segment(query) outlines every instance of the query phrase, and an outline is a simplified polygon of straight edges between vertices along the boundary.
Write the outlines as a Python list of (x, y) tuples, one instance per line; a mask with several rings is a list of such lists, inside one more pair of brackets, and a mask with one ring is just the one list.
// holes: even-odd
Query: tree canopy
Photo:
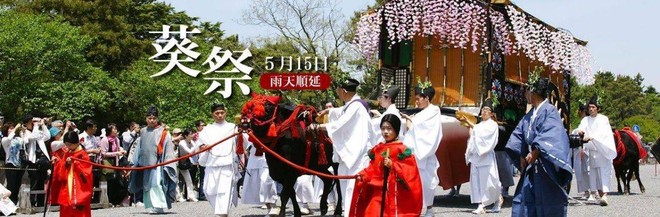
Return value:
[(622, 75), (616, 75), (611, 72), (606, 71), (596, 73), (594, 85), (577, 85), (575, 81), (572, 81), (571, 97), (571, 125), (574, 129), (579, 124), (580, 120), (577, 115), (577, 110), (580, 104), (586, 104), (595, 95), (597, 95), (598, 101), (601, 105), (601, 114), (608, 116), (612, 127), (619, 129), (628, 126), (639, 125), (641, 129), (640, 133), (643, 137), (643, 142), (654, 142), (660, 134), (660, 103), (660, 99), (653, 86), (646, 87), (642, 85), (643, 78), (639, 73), (634, 76)]
[[(210, 69), (203, 64), (214, 46), (241, 52), (246, 46), (239, 43), (237, 36), (227, 36), (221, 28), (221, 23), (202, 22), (182, 12), (177, 12), (169, 5), (151, 0), (132, 1), (124, 0), (102, 1), (66, 1), (46, 0), (22, 1), (0, 0), (0, 5), (5, 7), (0, 12), (0, 54), (0, 109), (9, 120), (19, 120), (23, 114), (35, 112), (56, 118), (80, 122), (90, 118), (102, 124), (113, 122), (125, 126), (131, 121), (144, 122), (144, 111), (152, 103), (161, 108), (162, 121), (174, 127), (192, 126), (192, 122), (197, 119), (210, 120), (209, 108), (212, 103), (225, 103), (231, 116), (237, 114), (246, 98), (240, 94), (240, 89), (234, 85), (232, 98), (226, 99), (215, 93), (202, 95), (211, 83), (201, 77), (193, 78), (176, 69), (162, 76), (150, 78), (168, 64), (149, 60), (156, 52), (151, 44), (160, 36), (149, 31), (161, 31), (163, 25), (172, 25), (172, 29), (184, 24), (201, 31), (191, 39), (200, 46), (194, 50), (201, 54), (197, 60), (187, 66), (204, 72)], [(253, 90), (258, 87), (258, 77), (253, 76), (252, 81), (246, 82)], [(231, 65), (225, 63), (224, 70)]]
[(109, 79), (107, 73), (87, 62), (84, 57), (84, 50), (92, 41), (91, 37), (81, 34), (80, 28), (69, 25), (61, 18), (53, 19), (40, 15), (25, 14), (13, 11), (0, 11), (0, 33), (0, 57), (0, 102), (0, 108), (10, 118), (18, 118), (17, 114), (37, 110), (45, 113), (59, 115), (65, 118), (78, 118), (86, 116), (93, 116), (93, 108), (107, 108), (110, 92), (114, 91), (113, 82)]

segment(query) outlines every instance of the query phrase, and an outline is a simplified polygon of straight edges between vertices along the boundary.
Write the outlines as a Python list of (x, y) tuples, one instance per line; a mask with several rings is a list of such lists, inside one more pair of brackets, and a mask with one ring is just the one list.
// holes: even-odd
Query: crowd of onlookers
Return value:
[[(10, 193), (0, 195), (0, 197), (9, 198), (14, 204), (18, 204), (19, 198), (18, 193), (22, 183), (29, 184), (31, 191), (47, 189), (49, 176), (52, 170), (51, 154), (63, 147), (62, 136), (69, 131), (74, 131), (79, 134), (80, 144), (85, 150), (93, 162), (106, 165), (125, 167), (131, 166), (128, 161), (132, 147), (139, 141), (140, 125), (133, 121), (121, 132), (117, 124), (111, 123), (101, 127), (92, 119), (85, 120), (80, 127), (70, 121), (52, 120), (46, 117), (38, 117), (38, 115), (27, 114), (15, 122), (4, 119), (0, 112), (0, 136), (2, 147), (0, 151), (0, 184), (7, 189)], [(114, 206), (142, 206), (142, 193), (130, 194), (128, 190), (128, 179), (131, 171), (107, 169), (94, 166), (93, 173), (95, 189), (102, 180), (107, 182), (109, 202)], [(204, 169), (198, 165), (196, 156), (178, 162), (177, 166), (180, 178), (177, 198), (178, 202), (205, 200), (205, 195), (200, 191), (202, 183), (199, 178), (204, 176)], [(194, 122), (195, 129), (170, 129), (175, 144), (175, 151), (181, 156), (194, 152), (198, 149), (197, 139), (198, 133), (206, 125), (204, 121), (200, 120)], [(43, 206), (46, 202), (44, 194), (32, 194), (30, 200), (31, 206)], [(100, 197), (99, 192), (95, 190), (92, 202), (98, 204)]]

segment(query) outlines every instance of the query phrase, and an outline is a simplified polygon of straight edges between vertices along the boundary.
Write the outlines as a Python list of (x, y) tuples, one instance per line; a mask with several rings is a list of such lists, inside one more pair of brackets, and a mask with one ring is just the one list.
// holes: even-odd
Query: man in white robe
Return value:
[[(327, 113), (329, 114), (329, 123), (319, 125), (318, 128), (322, 130), (327, 130), (329, 136), (333, 143), (334, 152), (333, 155), (333, 161), (339, 163), (338, 174), (343, 175), (352, 175), (356, 174), (366, 167), (368, 163), (367, 150), (371, 142), (370, 138), (373, 134), (368, 110), (364, 104), (365, 102), (356, 94), (356, 90), (359, 83), (356, 79), (349, 79), (336, 90), (340, 99), (345, 102), (345, 106), (322, 111), (320, 115)], [(340, 183), (342, 198), (344, 216), (348, 216), (346, 212), (350, 207), (355, 181), (354, 179), (341, 179)], [(315, 126), (311, 125), (311, 130), (315, 130)]]
[(269, 169), (263, 152), (257, 150), (253, 143), (249, 142), (247, 136), (245, 135), (244, 140), (249, 148), (249, 159), (247, 164), (243, 187), (242, 198), (242, 204), (249, 204), (260, 205), (265, 204), (268, 210), (268, 215), (275, 215), (279, 214), (279, 207), (275, 206), (275, 204), (279, 197), (277, 193), (276, 184), (269, 174)]
[(589, 116), (582, 119), (578, 128), (578, 133), (584, 135), (584, 140), (589, 142), (584, 144), (584, 149), (588, 152), (590, 171), (590, 186), (592, 191), (598, 190), (600, 198), (599, 202), (601, 206), (607, 206), (608, 203), (606, 195), (610, 188), (610, 183), (613, 172), (612, 160), (617, 156), (613, 135), (608, 117), (599, 114), (600, 107), (597, 101), (597, 96), (595, 96), (588, 102), (588, 108)]
[(501, 188), (494, 149), (498, 142), (499, 128), (497, 123), (491, 118), (492, 114), (492, 102), (488, 99), (481, 111), (482, 122), (475, 125), (471, 123), (467, 122), (471, 130), (465, 155), (466, 163), (470, 165), (470, 171), (471, 203), (475, 203), (479, 204), (478, 208), (472, 212), (476, 214), (483, 214), (487, 212), (483, 208), (495, 202), (492, 212), (499, 212), (503, 201), (500, 190)]
[[(206, 198), (214, 209), (214, 213), (218, 216), (228, 216), (229, 208), (232, 203), (235, 207), (238, 201), (236, 183), (240, 178), (240, 174), (238, 169), (239, 161), (236, 151), (241, 147), (236, 147), (236, 137), (225, 141), (213, 147), (211, 150), (201, 153), (198, 161), (201, 166), (205, 167), (205, 174), (203, 178), (203, 191), (206, 196)], [(226, 112), (224, 105), (214, 104), (211, 108), (212, 116), (215, 122), (207, 126), (200, 132), (199, 137), (200, 149), (204, 148), (226, 138), (237, 131), (236, 124), (225, 122)]]
[(313, 214), (313, 211), (309, 209), (309, 203), (314, 202), (314, 187), (312, 181), (315, 176), (311, 175), (300, 175), (294, 184), (294, 188), (296, 196), (296, 201), (299, 203), (302, 216), (303, 215), (309, 215)]
[(435, 189), (439, 183), (439, 178), (437, 174), (439, 163), (435, 154), (438, 148), (442, 138), (442, 122), (440, 107), (430, 104), (435, 94), (435, 91), (428, 81), (426, 84), (418, 84), (415, 91), (416, 102), (422, 110), (411, 118), (403, 113), (402, 117), (407, 120), (407, 126), (408, 130), (403, 141), (404, 144), (412, 149), (416, 158), (422, 182), (424, 203), (426, 208), (426, 212), (425, 216), (433, 216), (432, 207), (435, 194)]
[[(392, 114), (402, 119), (399, 111), (394, 103), (397, 96), (399, 92), (398, 86), (390, 86), (389, 88), (385, 88), (381, 94), (378, 98), (378, 102), (381, 107), (386, 109), (384, 113), (380, 114), (377, 110), (370, 111), (376, 116), (378, 116), (371, 121), (373, 129), (372, 142), (370, 148), (378, 144), (379, 143), (384, 142), (384, 138), (382, 136), (380, 128), (380, 124), (383, 116), (387, 114)], [(399, 140), (403, 141), (404, 137), (405, 127), (402, 127), (399, 132)]]
[[(581, 199), (592, 201), (596, 199), (591, 195), (590, 190), (589, 165), (589, 157), (583, 146), (580, 147), (572, 148), (573, 162), (573, 168), (575, 176), (577, 188), (577, 192), (584, 192), (584, 195)], [(578, 114), (581, 120), (586, 117), (587, 109), (587, 105), (580, 105), (579, 109)], [(574, 129), (572, 134), (578, 134), (579, 129)]]

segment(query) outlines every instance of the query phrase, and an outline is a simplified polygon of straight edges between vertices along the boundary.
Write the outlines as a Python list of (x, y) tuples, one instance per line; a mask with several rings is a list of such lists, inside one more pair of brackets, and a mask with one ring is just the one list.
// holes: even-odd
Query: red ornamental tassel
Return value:
[(242, 134), (238, 134), (240, 135), (237, 135), (236, 146), (236, 152), (239, 156), (244, 154), (245, 152), (243, 147), (244, 143), (244, 139)]
[(296, 138), (300, 138), (300, 134), (298, 129), (294, 121), (291, 125), (291, 133), (292, 137), (298, 139)]
[(309, 168), (309, 162), (311, 158), (311, 141), (308, 140), (307, 143), (306, 150), (305, 161), (304, 166), (307, 168)]
[(325, 144), (324, 143), (320, 143), (318, 149), (318, 164), (321, 165), (327, 165), (328, 163), (326, 156), (325, 148)]
[(270, 137), (277, 137), (277, 128), (274, 123), (271, 123), (271, 124), (267, 133), (267, 136)]
[(303, 133), (306, 128), (305, 122), (303, 121), (299, 121), (299, 124), (301, 131), (302, 129)]

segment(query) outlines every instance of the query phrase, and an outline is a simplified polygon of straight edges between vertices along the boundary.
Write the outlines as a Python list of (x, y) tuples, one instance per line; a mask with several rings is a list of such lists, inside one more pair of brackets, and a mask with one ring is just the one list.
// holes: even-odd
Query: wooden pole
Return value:
[[(492, 56), (494, 48), (493, 49), (492, 42), (493, 32), (492, 21), (490, 16), (491, 12), (491, 1), (488, 1), (487, 5), (486, 6), (486, 20), (487, 34), (487, 38), (485, 41), (487, 48), (486, 81), (486, 88), (490, 89), (490, 88), (492, 84), (493, 75), (492, 62)], [(483, 105), (483, 101), (481, 102), (479, 102), (481, 107)], [(483, 95), (482, 97), (481, 95), (482, 99), (483, 100)]]
[(447, 44), (443, 44), (444, 53), (443, 58), (443, 72), (444, 70), (443, 79), (443, 93), (441, 103), (441, 107), (443, 107), (445, 103), (446, 97), (447, 87), (446, 89), (447, 79), (448, 70), (447, 65), (448, 45)]
[[(386, 198), (388, 186), (387, 187), (388, 181), (389, 171), (389, 167), (387, 167), (383, 165), (383, 173), (384, 171), (383, 178), (384, 176), (383, 181), (381, 202), (380, 217), (383, 217), (386, 204)], [(389, 159), (390, 148), (389, 150), (389, 147), (386, 151), (386, 155), (385, 159)]]
[(431, 36), (427, 36), (427, 44), (424, 48), (426, 51), (426, 79), (429, 80), (431, 79), (430, 74), (430, 53), (432, 48), (431, 43)]
[(459, 106), (463, 106), (464, 85), (464, 76), (465, 72), (464, 61), (465, 53), (464, 55), (465, 49), (461, 48), (461, 76), (460, 87)]

